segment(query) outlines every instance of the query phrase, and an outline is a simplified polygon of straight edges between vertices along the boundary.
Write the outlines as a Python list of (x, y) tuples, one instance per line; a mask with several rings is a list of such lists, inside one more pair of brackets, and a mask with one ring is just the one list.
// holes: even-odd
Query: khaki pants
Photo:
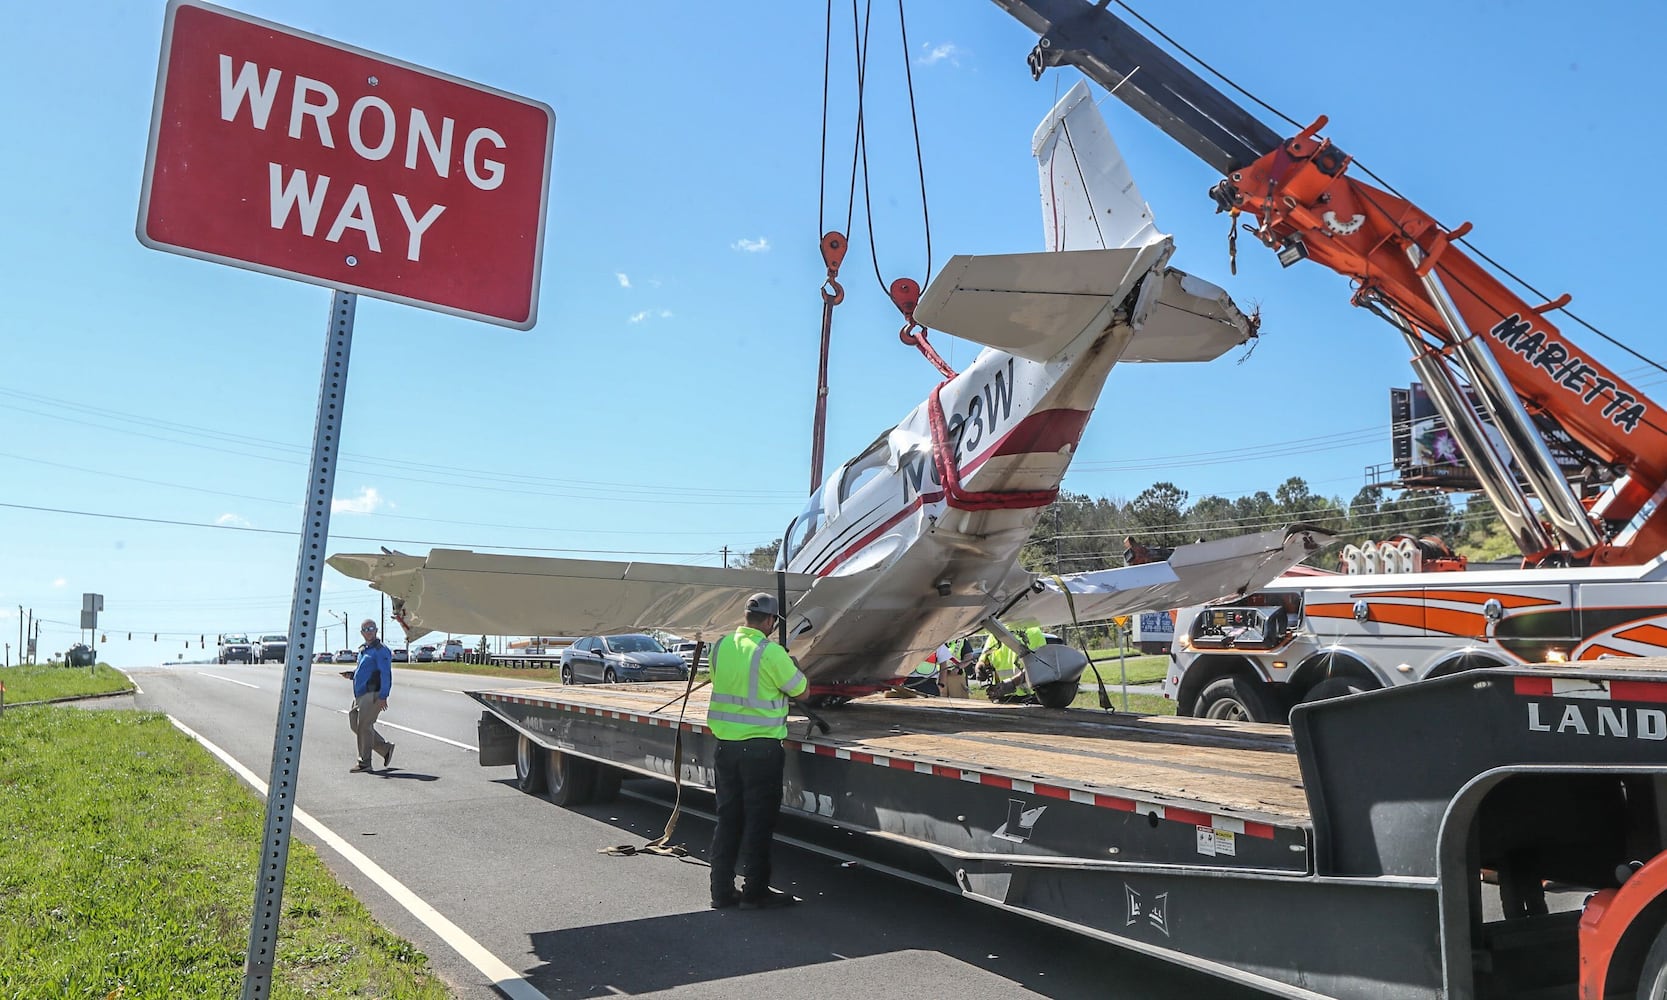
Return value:
[(968, 684), (964, 670), (959, 667), (945, 667), (940, 670), (939, 685), (943, 696), (954, 698), (967, 698), (969, 694)]
[(373, 690), (356, 698), (348, 716), (351, 730), (357, 735), (358, 760), (361, 765), (370, 766), (373, 752), (384, 752), (392, 746), (375, 728), (375, 724), (382, 711), (379, 694)]

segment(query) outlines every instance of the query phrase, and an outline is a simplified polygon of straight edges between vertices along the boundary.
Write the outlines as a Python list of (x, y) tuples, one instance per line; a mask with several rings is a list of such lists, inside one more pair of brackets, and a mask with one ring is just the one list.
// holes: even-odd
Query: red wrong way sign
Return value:
[(555, 114), (548, 105), (194, 0), (171, 0), (167, 10), (137, 233), (147, 246), (526, 330), (535, 324)]

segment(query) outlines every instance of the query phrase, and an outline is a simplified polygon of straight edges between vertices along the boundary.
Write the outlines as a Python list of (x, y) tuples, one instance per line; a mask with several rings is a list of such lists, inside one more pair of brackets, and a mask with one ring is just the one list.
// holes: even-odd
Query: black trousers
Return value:
[(770, 847), (781, 804), (785, 751), (780, 740), (761, 738), (737, 741), (719, 741), (715, 754), (717, 821), (710, 854), (712, 897), (719, 900), (733, 891), (736, 874), (744, 875), (742, 898), (757, 899), (767, 894), (771, 874)]

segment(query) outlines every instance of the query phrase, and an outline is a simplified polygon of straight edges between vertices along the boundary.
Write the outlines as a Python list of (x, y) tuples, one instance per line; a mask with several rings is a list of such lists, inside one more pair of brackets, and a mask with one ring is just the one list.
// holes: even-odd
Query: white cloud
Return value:
[(650, 319), (669, 319), (673, 317), (674, 313), (670, 309), (659, 308), (639, 311), (630, 315), (628, 321), (634, 324), (640, 323)]
[(55, 589), (61, 589), (67, 585), (67, 579), (61, 577), (54, 580), (51, 585)]
[(752, 253), (769, 252), (770, 245), (766, 237), (762, 236), (756, 240), (741, 238), (731, 244), (731, 248), (738, 251)]
[(346, 499), (339, 498), (332, 500), (332, 513), (359, 514), (374, 513), (386, 503), (374, 487), (362, 487), (358, 496)]
[(643, 310), (630, 315), (629, 322), (634, 324), (639, 323), (650, 317), (651, 313), (649, 310)]
[(935, 45), (931, 43), (922, 43), (923, 54), (917, 59), (917, 64), (927, 66), (946, 61), (953, 66), (959, 66), (958, 56), (963, 52), (953, 43), (944, 43)]
[(620, 287), (628, 289), (632, 287), (630, 279), (628, 275), (622, 272), (615, 272), (615, 276), (618, 282)]
[(215, 523), (218, 525), (241, 527), (251, 527), (250, 522), (241, 516), (229, 512), (221, 515), (217, 518)]

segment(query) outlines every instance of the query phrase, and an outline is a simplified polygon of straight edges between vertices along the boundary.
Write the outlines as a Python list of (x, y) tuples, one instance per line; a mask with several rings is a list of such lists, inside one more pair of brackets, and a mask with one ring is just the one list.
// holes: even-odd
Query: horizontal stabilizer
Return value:
[(991, 255), (955, 255), (922, 295), (914, 317), (925, 326), (1033, 361), (1045, 361), (1055, 356), (1090, 327), (1102, 328), (1109, 323), (1109, 311), (1131, 296), (1147, 272), (1162, 266), (1174, 249), (1171, 240), (1167, 239), (1135, 248)]
[[(327, 560), (332, 567), (350, 577), (367, 581), (396, 601), (396, 614), (410, 640), (432, 631), (495, 635), (593, 635), (661, 628), (699, 638), (713, 639), (742, 623), (745, 598), (755, 592), (777, 593), (777, 573), (772, 571), (633, 562), (611, 562), (473, 553), (465, 550), (435, 549), (426, 557), (397, 554), (336, 554)], [(789, 606), (810, 589), (811, 575), (788, 573), (785, 577)]]
[(1243, 314), (1226, 291), (1208, 281), (1168, 267), (1144, 283), (1132, 322), (1134, 333), (1120, 360), (1124, 362), (1199, 362), (1212, 360), (1256, 336), (1257, 323)]
[[(1039, 577), (1044, 590), (1032, 593), (1003, 618), (1010, 625), (1038, 624), (1048, 626), (1104, 621), (1121, 614), (1188, 607), (1255, 591), (1320, 549), (1333, 538), (1330, 533), (1306, 525), (1178, 546), (1166, 561), (1055, 577)], [(1069, 600), (1060, 584), (1070, 591)]]

